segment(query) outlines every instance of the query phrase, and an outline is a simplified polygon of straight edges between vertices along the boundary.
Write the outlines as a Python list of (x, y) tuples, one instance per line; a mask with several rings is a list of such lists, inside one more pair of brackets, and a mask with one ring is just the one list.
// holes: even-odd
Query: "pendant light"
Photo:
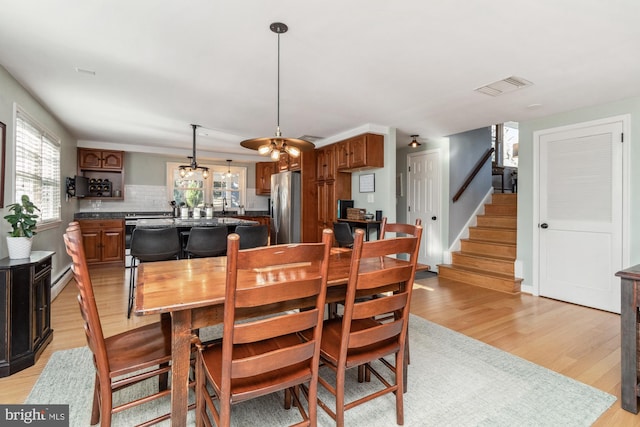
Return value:
[(290, 156), (294, 157), (298, 157), (302, 151), (311, 150), (316, 146), (312, 143), (303, 139), (289, 138), (282, 137), (280, 126), (280, 34), (286, 33), (288, 30), (287, 24), (277, 22), (270, 25), (271, 31), (277, 34), (278, 57), (277, 80), (277, 119), (275, 137), (268, 137), (248, 139), (241, 142), (241, 146), (258, 151), (259, 155), (269, 155), (273, 161), (279, 160), (281, 153), (286, 153)]
[(230, 167), (232, 160), (228, 159), (227, 160), (228, 166), (228, 170), (225, 176), (227, 178), (231, 178), (233, 175), (231, 171), (230, 172)]
[(418, 147), (422, 144), (418, 142), (416, 138), (420, 136), (418, 135), (412, 135), (410, 136), (414, 139), (407, 145), (410, 147), (414, 148)]
[(180, 177), (184, 178), (186, 176), (190, 173), (198, 170), (202, 170), (202, 175), (204, 179), (208, 178), (209, 174), (209, 168), (202, 166), (198, 166), (196, 159), (196, 129), (201, 126), (195, 124), (191, 124), (193, 131), (193, 149), (192, 156), (188, 157), (191, 161), (189, 165), (180, 165), (179, 170)]

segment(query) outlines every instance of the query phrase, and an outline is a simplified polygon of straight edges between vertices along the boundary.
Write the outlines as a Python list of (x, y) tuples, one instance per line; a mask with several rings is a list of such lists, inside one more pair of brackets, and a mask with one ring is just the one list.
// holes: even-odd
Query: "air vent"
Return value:
[(308, 135), (302, 135), (304, 136), (300, 136), (299, 139), (305, 140), (313, 143), (319, 140), (323, 139), (323, 137)]
[(511, 76), (499, 81), (475, 89), (475, 91), (491, 96), (497, 96), (523, 88), (532, 85), (533, 83), (529, 81), (519, 77)]

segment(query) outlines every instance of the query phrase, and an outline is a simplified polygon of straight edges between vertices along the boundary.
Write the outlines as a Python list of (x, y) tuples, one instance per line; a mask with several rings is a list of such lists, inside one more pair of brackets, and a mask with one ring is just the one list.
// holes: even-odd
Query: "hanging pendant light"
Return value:
[(228, 166), (228, 170), (225, 176), (227, 178), (231, 178), (233, 175), (231, 171), (230, 172), (230, 167), (232, 160), (228, 159), (227, 160)]
[(418, 142), (416, 138), (420, 136), (418, 135), (412, 135), (410, 136), (414, 139), (407, 145), (410, 147), (414, 148), (418, 147), (422, 144)]
[(198, 166), (196, 159), (196, 129), (201, 126), (195, 124), (191, 124), (193, 131), (193, 147), (192, 156), (188, 157), (190, 160), (190, 165), (181, 165), (179, 168), (179, 175), (183, 178), (189, 174), (198, 170), (202, 170), (202, 175), (204, 179), (208, 178), (209, 174), (209, 168), (202, 166)]
[(279, 124), (280, 118), (280, 34), (286, 33), (289, 30), (286, 24), (277, 22), (270, 25), (271, 31), (277, 34), (278, 48), (277, 89), (277, 120), (275, 137), (268, 137), (248, 139), (241, 142), (241, 146), (258, 151), (259, 155), (270, 156), (272, 160), (277, 161), (282, 153), (286, 153), (293, 157), (298, 157), (302, 151), (311, 150), (316, 146), (312, 143), (303, 139), (289, 138), (282, 137)]

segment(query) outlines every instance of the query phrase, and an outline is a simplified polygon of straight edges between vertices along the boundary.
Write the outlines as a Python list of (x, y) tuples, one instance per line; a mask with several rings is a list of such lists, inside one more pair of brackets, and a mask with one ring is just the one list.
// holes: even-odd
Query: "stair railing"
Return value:
[(470, 184), (481, 169), (484, 164), (491, 156), (495, 150), (493, 147), (489, 149), (477, 163), (460, 188), (453, 197), (452, 201), (455, 203), (462, 195), (466, 189)]

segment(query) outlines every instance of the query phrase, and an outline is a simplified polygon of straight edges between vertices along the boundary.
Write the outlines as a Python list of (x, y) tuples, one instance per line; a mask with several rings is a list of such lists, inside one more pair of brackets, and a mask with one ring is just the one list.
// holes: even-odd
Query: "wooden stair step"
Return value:
[(497, 215), (510, 216), (517, 217), (517, 205), (501, 204), (486, 204), (484, 207), (484, 213), (490, 215)]
[(470, 239), (461, 239), (461, 252), (477, 254), (481, 255), (488, 254), (492, 256), (498, 256), (516, 259), (516, 244), (510, 243), (504, 243)]
[(514, 294), (520, 293), (520, 288), (522, 279), (514, 277), (508, 274), (492, 273), (482, 270), (471, 268), (452, 265), (444, 265), (438, 265), (438, 272), (439, 278), (448, 279), (474, 285), (481, 287)]
[(517, 227), (517, 219), (516, 217), (500, 215), (479, 215), (476, 217), (477, 221), (477, 226), (486, 227), (506, 228), (515, 230)]
[(491, 227), (480, 227), (477, 226), (473, 227), (469, 227), (469, 238), (473, 240), (481, 240), (495, 242), (511, 243), (515, 244), (517, 241), (517, 231), (513, 229), (507, 229)]
[(510, 275), (510, 276), (514, 276), (514, 259), (512, 258), (495, 256), (471, 254), (458, 251), (452, 253), (452, 265), (464, 267)]
[(511, 193), (495, 193), (491, 196), (492, 198), (491, 203), (495, 205), (498, 204), (502, 204), (517, 205), (517, 194)]

